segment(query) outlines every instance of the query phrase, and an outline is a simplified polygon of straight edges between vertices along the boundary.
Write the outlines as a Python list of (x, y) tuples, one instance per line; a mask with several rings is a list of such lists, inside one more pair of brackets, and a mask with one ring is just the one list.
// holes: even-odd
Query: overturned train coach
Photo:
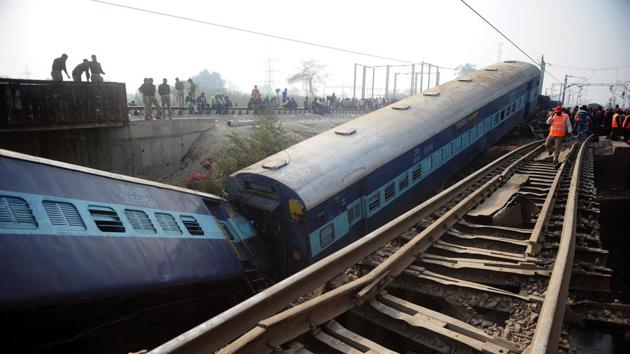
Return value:
[[(212, 195), (145, 180), (119, 175), (0, 149), (0, 297), (0, 318), (4, 328), (13, 328), (12, 343), (17, 348), (34, 344), (31, 333), (48, 322), (55, 332), (63, 327), (66, 332), (58, 336), (72, 336), (103, 321), (112, 321), (116, 317), (140, 317), (134, 312), (153, 306), (165, 311), (171, 301), (176, 305), (186, 298), (199, 295), (201, 303), (224, 302), (204, 313), (200, 311), (199, 321), (250, 295), (245, 272), (265, 268), (263, 255), (267, 253), (249, 222), (231, 209), (225, 200)], [(50, 337), (51, 328), (42, 328), (39, 338)], [(141, 325), (124, 331), (125, 335), (138, 332)], [(136, 299), (135, 306), (129, 306), (131, 299)], [(187, 323), (181, 330), (196, 323)]]
[(295, 145), (233, 174), (226, 185), (234, 206), (257, 225), (276, 246), (276, 267), (289, 274), (320, 259), (365, 235), (424, 200), (450, 177), (522, 121), (533, 110), (539, 91), (540, 71), (534, 66), (523, 62), (508, 61), (497, 63), (353, 120)]

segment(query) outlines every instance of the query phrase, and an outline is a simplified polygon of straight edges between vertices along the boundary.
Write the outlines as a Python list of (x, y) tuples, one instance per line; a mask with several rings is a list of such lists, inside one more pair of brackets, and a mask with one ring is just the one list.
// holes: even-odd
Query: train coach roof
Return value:
[[(522, 84), (539, 76), (539, 71), (533, 64), (511, 61), (498, 63), (466, 75), (466, 81), (453, 80), (414, 96), (399, 101), (391, 105), (372, 112), (301, 142), (233, 174), (232, 177), (251, 173), (265, 176), (275, 180), (296, 192), (308, 210), (323, 201), (439, 132), (476, 110)], [(431, 92), (440, 94), (431, 96)]]
[(203, 197), (216, 200), (225, 200), (218, 196), (185, 188), (144, 179), (105, 171), (82, 166), (44, 158), (16, 152), (4, 149), (0, 149), (0, 157), (4, 157), (31, 162), (38, 164), (42, 164), (74, 171), (128, 182), (141, 184), (154, 187), (171, 190), (184, 193), (193, 194)]

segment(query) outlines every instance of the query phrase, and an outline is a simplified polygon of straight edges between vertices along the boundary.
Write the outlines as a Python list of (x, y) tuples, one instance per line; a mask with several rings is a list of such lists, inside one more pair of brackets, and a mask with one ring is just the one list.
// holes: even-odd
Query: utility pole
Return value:
[(560, 103), (562, 105), (564, 105), (565, 96), (567, 87), (568, 74), (565, 74), (564, 83), (563, 82), (562, 93)]
[(374, 94), (375, 78), (375, 67), (372, 67), (372, 83), (371, 94), (371, 98), (374, 98)]
[(436, 86), (439, 86), (440, 80), (440, 75), (439, 66), (436, 66)]
[(540, 95), (542, 91), (542, 86), (543, 86), (545, 70), (546, 64), (544, 59), (544, 55), (542, 55), (541, 58), (540, 66), (541, 70), (539, 81), (539, 85), (538, 94)]
[(395, 73), (394, 76), (394, 82), (393, 91), (393, 95), (394, 99), (396, 97), (397, 83), (397, 78), (399, 73)]
[(353, 98), (356, 98), (356, 85), (357, 67), (358, 63), (354, 63), (354, 68), (353, 85)]
[(427, 88), (428, 90), (431, 86), (430, 87), (431, 72), (431, 68), (432, 64), (428, 64), (428, 72), (427, 76), (428, 74), (427, 83)]
[(502, 54), (503, 52), (502, 47), (503, 49), (503, 43), (501, 42), (498, 43), (497, 58), (497, 62), (501, 62), (502, 58)]
[[(267, 87), (273, 92), (273, 85), (271, 85), (276, 83), (276, 82), (273, 78), (273, 74), (277, 72), (278, 71), (273, 70), (272, 67), (272, 62), (276, 62), (276, 60), (272, 59), (268, 51), (268, 59), (264, 60), (266, 64), (265, 67), (265, 82)], [(267, 92), (268, 95), (271, 92)], [(264, 94), (264, 89), (263, 92)]]
[(386, 67), (386, 72), (385, 89), (385, 99), (388, 99), (389, 97), (389, 91), (388, 93), (389, 87), (389, 81), (390, 71), (390, 67), (388, 64)]
[(415, 79), (414, 81), (415, 75), (415, 64), (412, 64), (411, 79), (410, 92), (410, 96), (412, 96), (415, 94), (414, 89)]
[(365, 92), (366, 74), (366, 66), (362, 64), (363, 68), (362, 82), (361, 99), (364, 99), (365, 97)]
[(421, 93), (424, 89), (422, 85), (422, 84), (424, 81), (424, 62), (422, 62), (420, 69), (420, 91)]

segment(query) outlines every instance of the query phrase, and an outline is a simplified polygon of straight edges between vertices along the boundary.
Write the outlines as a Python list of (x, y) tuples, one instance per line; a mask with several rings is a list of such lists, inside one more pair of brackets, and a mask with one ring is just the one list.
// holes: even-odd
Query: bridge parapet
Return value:
[(52, 130), (62, 129), (92, 128), (121, 126), (128, 120), (126, 91), (125, 84), (109, 82), (105, 83), (69, 82), (58, 82), (43, 80), (29, 80), (0, 78), (0, 131)]

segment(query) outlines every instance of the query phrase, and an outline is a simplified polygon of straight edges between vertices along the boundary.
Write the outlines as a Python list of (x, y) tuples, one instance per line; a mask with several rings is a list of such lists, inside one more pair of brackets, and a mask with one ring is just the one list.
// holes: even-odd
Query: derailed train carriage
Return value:
[(523, 62), (507, 61), (495, 64), (368, 114), (304, 141), (233, 174), (227, 184), (231, 201), (245, 216), (252, 220), (275, 246), (275, 266), (288, 274), (306, 266), (347, 245), (424, 200), (447, 179), (522, 121), (534, 107), (539, 92), (540, 72), (535, 66)]
[[(266, 249), (247, 220), (232, 209), (226, 201), (213, 195), (4, 150), (0, 150), (0, 293), (0, 322), (5, 329), (3, 342), (8, 351), (38, 348), (42, 351), (85, 351), (74, 344), (69, 348), (50, 347), (51, 343), (66, 344), (84, 339), (91, 351), (113, 344), (93, 342), (99, 338), (121, 338), (127, 350), (142, 335), (145, 345), (152, 332), (177, 334), (176, 318), (181, 315), (180, 331), (251, 295), (249, 276), (265, 268)], [(143, 330), (142, 316), (156, 327), (151, 331)], [(120, 335), (91, 337), (111, 329)], [(118, 326), (125, 322), (131, 323), (128, 327)]]

